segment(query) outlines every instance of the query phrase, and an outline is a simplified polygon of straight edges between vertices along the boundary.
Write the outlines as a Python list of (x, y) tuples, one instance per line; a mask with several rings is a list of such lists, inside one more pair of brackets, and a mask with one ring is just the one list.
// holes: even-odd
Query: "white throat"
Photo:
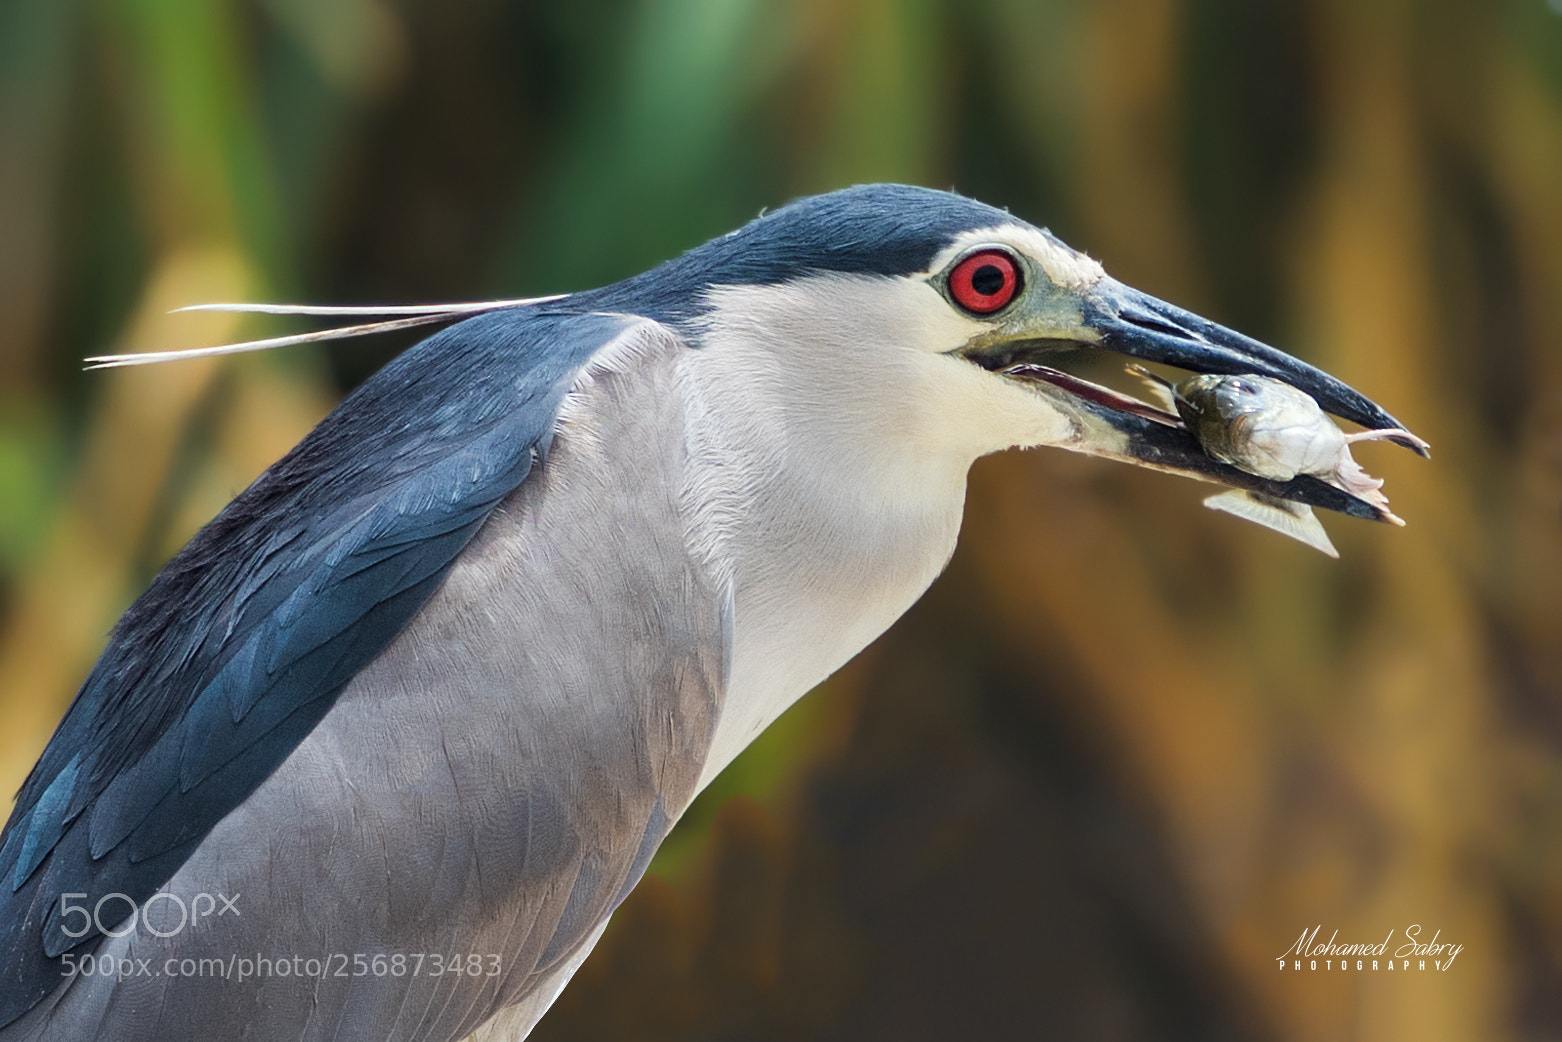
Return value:
[(946, 352), (985, 329), (982, 323), (958, 314), (925, 282), (907, 278), (819, 275), (795, 284), (717, 288), (701, 347), (681, 354), (679, 378), (688, 411), (692, 477), (684, 492), (692, 551), (731, 589), (733, 636), (728, 691), (699, 787), (703, 788), (777, 716), (888, 628), (921, 595), (950, 559), (958, 536), (969, 466), (982, 454), (1012, 445), (1061, 441), (1068, 423), (1032, 395)]

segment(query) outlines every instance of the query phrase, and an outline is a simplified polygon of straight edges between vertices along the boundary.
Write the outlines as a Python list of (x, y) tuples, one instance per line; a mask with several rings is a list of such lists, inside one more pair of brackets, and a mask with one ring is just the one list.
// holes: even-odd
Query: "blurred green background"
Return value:
[[(1199, 507), (1205, 488), (1045, 450), (987, 459), (974, 470), (962, 546), (949, 572), (896, 628), (786, 717), (698, 802), (536, 1037), (547, 1040), (961, 1038), (1530, 1040), (1562, 1033), (1562, 0), (584, 0), (15, 0), (0, 5), (0, 783), (14, 792), (126, 604), (192, 532), (410, 337), (106, 373), (82, 373), (83, 355), (221, 342), (300, 327), (167, 310), (198, 301), (419, 302), (563, 292), (625, 277), (796, 195), (879, 179), (953, 187), (1051, 228), (1131, 283), (1283, 347), (1360, 386), (1434, 443), (1434, 461), (1368, 445), (1357, 456), (1386, 480), (1404, 530), (1327, 517), (1343, 562)], [(1370, 943), (1415, 923), (1465, 947), (1449, 973), (1278, 972), (1276, 960), (1306, 928)]]

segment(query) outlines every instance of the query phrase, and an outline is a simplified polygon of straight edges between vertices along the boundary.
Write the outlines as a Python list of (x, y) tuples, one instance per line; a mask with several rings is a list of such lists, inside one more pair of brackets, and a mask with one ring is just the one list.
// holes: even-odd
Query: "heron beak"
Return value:
[[(1370, 429), (1403, 428), (1402, 424), (1372, 400), (1331, 375), (1263, 343), (1105, 277), (1088, 292), (1082, 324), (1099, 335), (1098, 346), (1138, 358), (1201, 373), (1264, 375), (1282, 381), (1314, 398), (1325, 411)], [(1407, 439), (1395, 439), (1420, 454), (1429, 455), (1423, 445)]]
[[(1070, 449), (1373, 520), (1393, 520), (1388, 512), (1313, 476), (1300, 475), (1287, 483), (1258, 477), (1211, 458), (1180, 420), (1161, 409), (1051, 367), (1061, 348), (1095, 347), (1197, 373), (1258, 374), (1281, 380), (1313, 397), (1325, 411), (1370, 429), (1403, 428), (1402, 424), (1374, 401), (1332, 376), (1274, 348), (1104, 276), (1075, 298), (1077, 325), (1060, 335), (1055, 324), (1052, 332), (1038, 339), (1016, 338), (1003, 345), (991, 345), (980, 363), (1043, 393), (1073, 418), (1078, 436)], [(1430, 454), (1419, 440), (1394, 438), (1422, 456)]]

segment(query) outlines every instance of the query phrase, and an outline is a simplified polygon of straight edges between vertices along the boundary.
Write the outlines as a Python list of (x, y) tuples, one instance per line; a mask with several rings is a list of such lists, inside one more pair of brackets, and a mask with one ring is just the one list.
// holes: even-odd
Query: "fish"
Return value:
[[(1370, 476), (1351, 456), (1350, 445), (1371, 441), (1392, 439), (1425, 451), (1428, 443), (1401, 427), (1345, 433), (1308, 394), (1280, 380), (1256, 374), (1198, 374), (1174, 382), (1135, 364), (1129, 370), (1144, 381), (1161, 407), (1179, 417), (1209, 456), (1252, 475), (1287, 482), (1302, 474), (1311, 475), (1375, 506), (1390, 523), (1405, 524), (1389, 510), (1382, 479)], [(1204, 506), (1232, 514), (1280, 532), (1335, 558), (1339, 556), (1321, 523), (1307, 505), (1251, 491), (1230, 490), (1204, 499)]]

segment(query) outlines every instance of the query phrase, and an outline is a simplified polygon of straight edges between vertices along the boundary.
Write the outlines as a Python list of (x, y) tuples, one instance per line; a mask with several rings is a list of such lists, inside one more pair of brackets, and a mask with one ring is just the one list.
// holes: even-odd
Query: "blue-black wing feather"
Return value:
[[(550, 438), (560, 404), (584, 362), (632, 321), (619, 315), (571, 314), (557, 308), (500, 311), (463, 321), (411, 348), (365, 383), (293, 450), (240, 495), (175, 557), (125, 615), (21, 792), (0, 846), (0, 1027), (29, 1009), (61, 981), (61, 953), (94, 948), (103, 935), (70, 936), (61, 917), (60, 894), (123, 894), (138, 903), (164, 885), (208, 831), (265, 780), (319, 721), (351, 677), (393, 640), (441, 582), (450, 565), (497, 504), (521, 483)], [(130, 907), (117, 900), (104, 908), (124, 918)]]

